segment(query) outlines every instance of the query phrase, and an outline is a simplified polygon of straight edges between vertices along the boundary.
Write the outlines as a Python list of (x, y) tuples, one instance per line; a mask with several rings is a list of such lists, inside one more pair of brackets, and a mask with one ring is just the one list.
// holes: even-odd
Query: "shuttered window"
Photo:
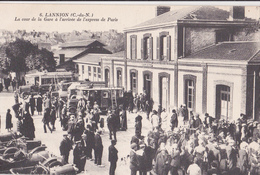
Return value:
[(163, 61), (167, 61), (171, 60), (171, 35), (170, 37), (169, 32), (161, 32), (157, 38), (157, 59)]
[(144, 36), (142, 40), (141, 41), (141, 52), (142, 60), (152, 60), (153, 58), (153, 39), (151, 35), (152, 34), (144, 34)]
[(131, 50), (130, 54), (130, 58), (132, 59), (136, 59), (137, 57), (136, 51), (137, 49), (137, 36), (135, 35), (131, 35), (130, 38), (130, 43), (131, 41), (130, 46), (131, 47), (130, 50)]

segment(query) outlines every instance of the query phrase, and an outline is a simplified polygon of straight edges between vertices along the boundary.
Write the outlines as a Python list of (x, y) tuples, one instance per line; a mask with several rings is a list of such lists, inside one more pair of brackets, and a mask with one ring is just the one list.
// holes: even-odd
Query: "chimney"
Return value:
[(245, 7), (243, 6), (232, 6), (230, 9), (230, 19), (233, 20), (244, 20), (245, 16)]
[(65, 54), (59, 54), (59, 58), (60, 56), (59, 60), (59, 64), (63, 64), (65, 61)]
[(156, 9), (156, 16), (158, 16), (165, 13), (170, 11), (171, 7), (169, 6), (157, 6)]

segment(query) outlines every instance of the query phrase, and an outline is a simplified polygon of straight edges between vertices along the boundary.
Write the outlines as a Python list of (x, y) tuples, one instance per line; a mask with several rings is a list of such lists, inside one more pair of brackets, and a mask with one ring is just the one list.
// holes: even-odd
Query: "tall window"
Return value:
[(101, 68), (98, 68), (98, 78), (100, 81), (101, 77)]
[(93, 67), (93, 80), (96, 81), (97, 79), (97, 71), (96, 67)]
[(121, 70), (117, 70), (117, 85), (118, 87), (122, 87), (122, 71)]
[(130, 54), (131, 59), (136, 59), (136, 50), (137, 46), (136, 48), (137, 44), (136, 46), (137, 40), (137, 36), (136, 35), (132, 35), (130, 38), (131, 46), (131, 56)]
[(84, 73), (84, 65), (82, 65), (82, 76)]
[(132, 92), (137, 93), (137, 72), (135, 71), (131, 71), (130, 74), (130, 87), (132, 91)]
[(149, 42), (149, 37), (145, 37), (147, 38), (144, 38), (144, 60), (147, 60), (149, 57), (149, 45), (150, 47)]
[(91, 76), (91, 66), (88, 66), (88, 75), (90, 79)]
[(142, 46), (141, 44), (141, 55), (143, 60), (149, 60), (147, 59), (152, 60), (153, 58), (153, 37), (152, 39), (151, 34), (144, 34), (143, 38), (141, 42)]
[(184, 101), (187, 107), (188, 108), (194, 110), (195, 110), (195, 105), (196, 99), (195, 101), (196, 93), (195, 95), (196, 91), (196, 77), (192, 75), (184, 75), (184, 81), (185, 85), (184, 98), (185, 98)]
[(160, 48), (161, 52), (160, 55), (161, 53), (160, 57), (160, 60), (166, 60), (167, 58), (167, 37), (165, 36), (163, 36), (160, 38), (161, 42)]
[(169, 34), (169, 32), (165, 32), (165, 31), (160, 33), (158, 38), (157, 39), (157, 59), (160, 60), (170, 60), (171, 54), (170, 56), (171, 52), (171, 38)]
[(187, 93), (186, 97), (186, 101), (187, 107), (193, 109), (194, 105), (194, 81), (190, 80), (187, 80), (186, 83), (186, 88), (187, 90), (186, 95)]

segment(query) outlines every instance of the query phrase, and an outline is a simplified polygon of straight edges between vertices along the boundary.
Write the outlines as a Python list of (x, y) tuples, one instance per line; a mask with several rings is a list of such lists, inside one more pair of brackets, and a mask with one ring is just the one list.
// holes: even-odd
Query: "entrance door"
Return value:
[(149, 74), (144, 74), (144, 85), (143, 90), (146, 91), (147, 97), (149, 100), (151, 97), (151, 75)]
[(159, 95), (160, 103), (162, 107), (163, 108), (167, 109), (168, 105), (167, 107), (168, 101), (168, 78), (166, 77), (160, 77), (159, 88), (159, 93), (160, 91)]
[(221, 85), (217, 85), (216, 88), (216, 118), (219, 119), (223, 119), (227, 120), (230, 119), (231, 110), (230, 97), (230, 88), (229, 86)]
[(110, 82), (110, 78), (109, 69), (105, 69), (105, 79), (106, 87), (109, 87), (110, 83), (108, 82)]

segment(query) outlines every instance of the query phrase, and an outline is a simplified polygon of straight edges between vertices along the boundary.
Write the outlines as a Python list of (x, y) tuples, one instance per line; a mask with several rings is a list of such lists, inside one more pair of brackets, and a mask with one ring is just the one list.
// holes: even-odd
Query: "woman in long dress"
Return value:
[(6, 119), (6, 129), (9, 131), (11, 131), (12, 126), (13, 128), (12, 119), (12, 115), (10, 113), (10, 109), (7, 110)]

